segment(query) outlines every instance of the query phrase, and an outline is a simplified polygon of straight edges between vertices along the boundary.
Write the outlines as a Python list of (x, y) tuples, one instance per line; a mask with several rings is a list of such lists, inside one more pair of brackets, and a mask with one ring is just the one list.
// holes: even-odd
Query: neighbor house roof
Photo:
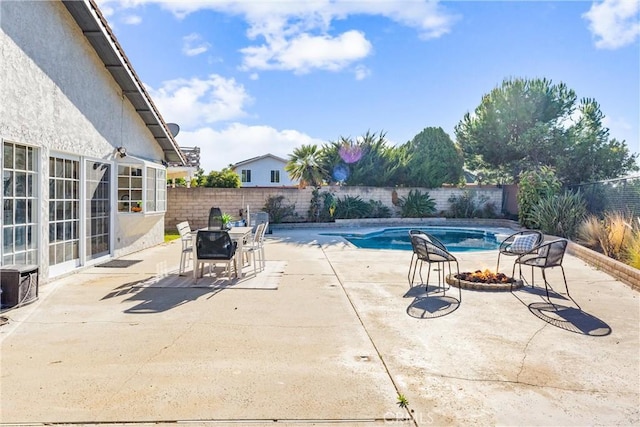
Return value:
[(167, 162), (186, 164), (186, 159), (158, 110), (147, 92), (94, 0), (61, 0), (82, 31), (88, 41), (122, 90), (123, 95), (129, 100), (163, 151)]
[(265, 158), (272, 158), (278, 161), (285, 163), (287, 163), (287, 160), (269, 153), (264, 155), (251, 158), (237, 163), (233, 165), (232, 166), (233, 170), (241, 166), (258, 161)]

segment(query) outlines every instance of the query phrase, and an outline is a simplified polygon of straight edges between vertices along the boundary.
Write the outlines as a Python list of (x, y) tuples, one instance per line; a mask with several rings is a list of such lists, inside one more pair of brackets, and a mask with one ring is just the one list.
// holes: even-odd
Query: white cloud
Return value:
[(617, 118), (613, 118), (609, 116), (605, 116), (602, 120), (602, 124), (606, 127), (612, 129), (610, 128), (615, 128), (621, 130), (628, 131), (632, 129), (632, 127), (628, 121), (623, 117)]
[[(337, 20), (343, 20), (350, 16), (362, 15), (381, 16), (408, 27), (415, 28), (423, 39), (438, 38), (448, 33), (457, 18), (446, 11), (437, 1), (427, 0), (371, 0), (365, 1), (343, 0), (284, 1), (198, 0), (192, 1), (150, 0), (112, 0), (108, 4), (117, 4), (124, 8), (132, 8), (149, 3), (157, 3), (180, 19), (191, 13), (205, 9), (231, 15), (242, 16), (248, 24), (247, 37), (251, 40), (262, 40), (240, 50), (244, 54), (243, 69), (248, 71), (266, 69), (290, 70), (299, 73), (306, 73), (316, 69), (337, 71), (351, 67), (370, 54), (373, 48), (361, 30), (355, 28), (336, 34), (332, 32), (332, 23)], [(362, 78), (363, 73), (356, 73), (356, 78)]]
[(210, 46), (210, 44), (202, 40), (202, 37), (196, 33), (192, 33), (183, 37), (183, 44), (182, 51), (184, 55), (191, 56), (195, 56), (203, 53), (207, 51)]
[(181, 131), (176, 139), (180, 146), (198, 146), (201, 150), (201, 166), (207, 173), (213, 170), (220, 170), (230, 164), (234, 164), (247, 159), (269, 153), (287, 159), (289, 154), (293, 152), (294, 148), (304, 144), (322, 144), (327, 141), (315, 139), (303, 133), (293, 130), (280, 130), (267, 126), (249, 126), (238, 123), (234, 123), (220, 130), (216, 130), (210, 127), (201, 128), (193, 131)]
[(244, 107), (254, 101), (247, 93), (244, 87), (233, 79), (227, 79), (218, 75), (212, 74), (206, 79), (178, 79), (163, 82), (163, 86), (157, 89), (147, 87), (152, 98), (160, 110), (165, 121), (178, 123), (183, 129), (188, 129), (200, 124), (209, 124), (222, 121), (233, 120), (247, 116)]
[(355, 74), (356, 80), (362, 80), (366, 78), (370, 75), (371, 75), (371, 70), (366, 67), (363, 65), (359, 65), (355, 67)]
[(297, 73), (307, 73), (313, 69), (322, 69), (332, 71), (338, 71), (355, 61), (365, 58), (371, 50), (371, 44), (361, 32), (351, 30), (336, 37), (331, 37), (327, 35), (314, 36), (304, 33), (290, 39), (281, 38), (277, 40), (273, 39), (268, 44), (257, 47), (248, 47), (241, 50), (245, 55), (243, 69), (268, 69), (291, 70)]
[(122, 20), (125, 24), (130, 25), (137, 25), (141, 23), (142, 22), (142, 18), (140, 16), (136, 15), (126, 15)]
[(597, 48), (610, 49), (616, 49), (632, 43), (640, 36), (640, 1), (636, 0), (604, 0), (603, 2), (597, 3), (593, 3), (589, 11), (582, 16), (589, 21), (589, 29), (596, 38), (595, 44)]
[(104, 6), (99, 6), (100, 8), (100, 10), (103, 15), (104, 16), (108, 18), (114, 15), (115, 11), (112, 7)]

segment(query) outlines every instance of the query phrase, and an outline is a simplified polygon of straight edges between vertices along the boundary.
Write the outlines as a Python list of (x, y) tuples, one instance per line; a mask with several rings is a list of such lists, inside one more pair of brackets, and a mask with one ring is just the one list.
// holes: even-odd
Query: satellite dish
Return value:
[(173, 137), (176, 137), (178, 134), (180, 130), (180, 128), (178, 124), (174, 123), (167, 123), (167, 126)]

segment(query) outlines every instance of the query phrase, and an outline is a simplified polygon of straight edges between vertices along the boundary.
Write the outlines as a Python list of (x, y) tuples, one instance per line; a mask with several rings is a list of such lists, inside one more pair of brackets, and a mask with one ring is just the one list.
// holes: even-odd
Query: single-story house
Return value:
[(0, 167), (3, 177), (0, 260), (2, 266), (26, 264), (38, 265), (41, 282), (86, 266), (98, 264), (163, 242), (166, 205), (166, 166), (168, 162), (184, 164), (186, 159), (101, 13), (94, 0), (0, 1), (0, 141), (2, 145)]
[(260, 156), (245, 160), (232, 165), (232, 170), (240, 177), (241, 187), (284, 187), (297, 186), (299, 182), (291, 180), (285, 168), (287, 160), (272, 154), (267, 154)]

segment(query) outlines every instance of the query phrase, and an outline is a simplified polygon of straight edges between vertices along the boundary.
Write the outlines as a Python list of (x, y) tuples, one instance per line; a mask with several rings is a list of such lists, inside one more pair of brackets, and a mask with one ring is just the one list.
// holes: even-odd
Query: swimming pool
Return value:
[(463, 252), (498, 249), (500, 242), (509, 234), (495, 229), (484, 229), (460, 227), (395, 227), (362, 233), (348, 232), (342, 233), (334, 232), (321, 234), (326, 235), (341, 236), (357, 247), (371, 249), (412, 250), (409, 234), (409, 230), (418, 229), (432, 235), (444, 243), (450, 252)]

